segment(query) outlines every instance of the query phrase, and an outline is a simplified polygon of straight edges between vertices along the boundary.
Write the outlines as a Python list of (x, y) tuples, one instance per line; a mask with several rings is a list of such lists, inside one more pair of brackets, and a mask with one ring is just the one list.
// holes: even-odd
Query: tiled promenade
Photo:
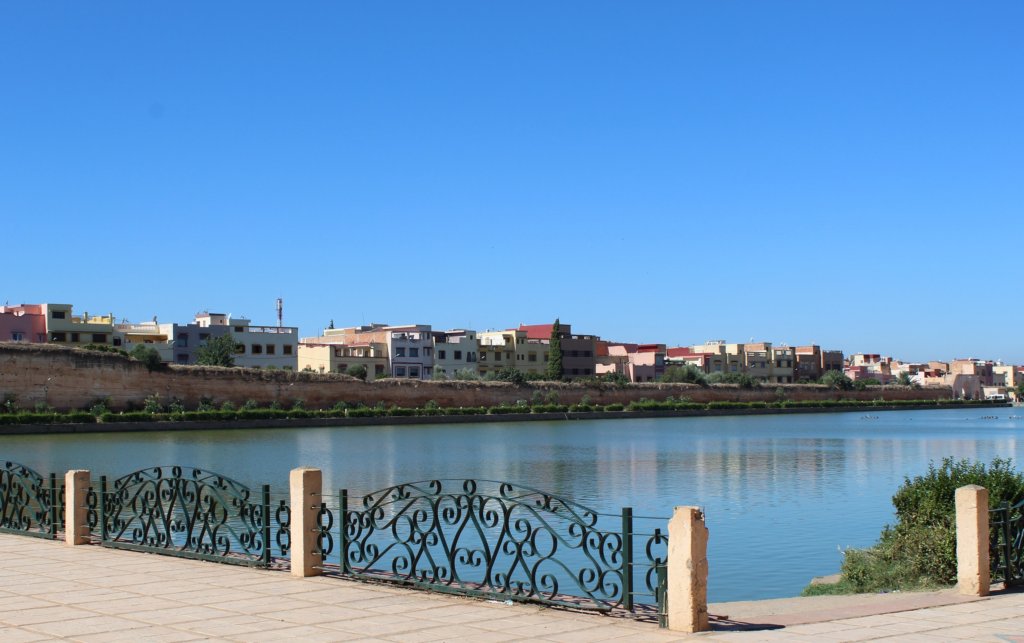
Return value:
[[(286, 640), (323, 641), (667, 641), (683, 639), (650, 623), (522, 605), (510, 605), (327, 578), (297, 579), (284, 572), (257, 570), (88, 546), (69, 548), (61, 543), (0, 534), (0, 641), (7, 643), (60, 639), (83, 641), (271, 641)], [(716, 605), (710, 609), (714, 615), (731, 608), (731, 619), (780, 625), (805, 622), (776, 629), (739, 632), (710, 632), (691, 637), (690, 641), (853, 641), (857, 640), (930, 641), (1024, 641), (1024, 594), (1012, 594), (978, 601), (868, 616), (863, 611), (882, 612), (922, 603), (958, 601), (948, 594), (932, 598), (907, 594), (875, 607), (832, 601), (787, 601)], [(792, 610), (797, 605), (818, 606), (801, 614)]]

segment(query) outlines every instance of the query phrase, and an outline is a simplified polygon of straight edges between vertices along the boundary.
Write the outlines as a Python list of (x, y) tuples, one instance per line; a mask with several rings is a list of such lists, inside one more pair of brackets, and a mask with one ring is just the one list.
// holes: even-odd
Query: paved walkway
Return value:
[[(257, 570), (90, 546), (71, 548), (57, 542), (0, 534), (0, 641), (6, 643), (60, 639), (80, 641), (274, 641), (291, 639), (309, 641), (622, 641), (670, 641), (685, 638), (650, 623), (520, 604), (509, 605), (331, 578), (298, 579), (280, 571)], [(931, 596), (911, 594), (858, 602), (846, 596), (711, 605), (711, 613), (729, 617), (715, 626), (775, 628), (733, 632), (717, 631), (696, 635), (689, 641), (754, 641), (961, 640), (1024, 641), (1024, 592), (970, 602), (945, 592)], [(947, 602), (940, 607), (913, 608)]]

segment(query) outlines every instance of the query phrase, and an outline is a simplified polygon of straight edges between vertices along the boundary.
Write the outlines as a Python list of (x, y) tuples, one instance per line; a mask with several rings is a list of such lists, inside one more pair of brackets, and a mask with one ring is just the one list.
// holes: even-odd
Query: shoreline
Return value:
[(39, 424), (16, 424), (0, 426), (0, 436), (15, 435), (44, 435), (173, 431), (340, 427), (359, 426), (387, 426), (557, 421), (645, 419), (668, 418), (835, 413), (878, 411), (942, 410), (972, 408), (1013, 408), (1012, 404), (1000, 400), (990, 403), (974, 403), (968, 406), (958, 404), (876, 405), (871, 404), (834, 407), (709, 409), (563, 412), (447, 415), (316, 418), (291, 418), (236, 420), (204, 420)]

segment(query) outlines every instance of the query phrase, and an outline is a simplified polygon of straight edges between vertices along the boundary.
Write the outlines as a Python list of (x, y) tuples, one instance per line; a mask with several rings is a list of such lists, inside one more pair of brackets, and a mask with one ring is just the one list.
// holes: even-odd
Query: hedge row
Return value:
[(88, 412), (54, 413), (26, 413), (0, 414), (0, 425), (33, 424), (102, 423), (255, 420), (267, 419), (350, 418), (432, 416), (497, 415), (524, 413), (611, 412), (703, 410), (728, 409), (761, 409), (858, 407), (940, 406), (984, 404), (987, 401), (945, 400), (838, 400), (755, 402), (716, 401), (707, 403), (680, 401), (644, 401), (633, 401), (625, 406), (621, 404), (597, 405), (584, 404), (570, 405), (555, 404), (521, 405), (504, 405), (488, 407), (408, 408), (398, 407), (362, 407), (322, 410), (259, 408), (255, 409), (191, 411), (168, 413), (156, 413), (137, 411), (116, 413), (106, 412), (98, 417)]

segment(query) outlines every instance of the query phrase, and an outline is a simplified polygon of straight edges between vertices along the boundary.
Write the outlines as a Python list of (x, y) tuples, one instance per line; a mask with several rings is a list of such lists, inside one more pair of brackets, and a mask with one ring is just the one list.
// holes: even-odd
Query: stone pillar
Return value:
[(65, 480), (65, 543), (70, 546), (83, 545), (91, 542), (88, 520), (87, 496), (90, 485), (90, 470), (71, 470), (66, 473)]
[(961, 594), (980, 596), (988, 596), (990, 587), (989, 516), (989, 493), (986, 488), (976, 485), (967, 485), (956, 490), (955, 495), (956, 519), (956, 542), (958, 589)]
[(291, 508), (290, 543), (291, 575), (301, 577), (308, 577), (322, 574), (322, 557), (318, 543), (319, 530), (317, 520), (322, 500), (322, 473), (320, 469), (312, 468), (297, 468), (290, 471), (290, 496)]
[(689, 633), (709, 630), (707, 603), (707, 588), (708, 572), (707, 549), (709, 532), (705, 525), (702, 511), (696, 507), (687, 506), (675, 508), (668, 527), (667, 584), (667, 611), (668, 629)]

